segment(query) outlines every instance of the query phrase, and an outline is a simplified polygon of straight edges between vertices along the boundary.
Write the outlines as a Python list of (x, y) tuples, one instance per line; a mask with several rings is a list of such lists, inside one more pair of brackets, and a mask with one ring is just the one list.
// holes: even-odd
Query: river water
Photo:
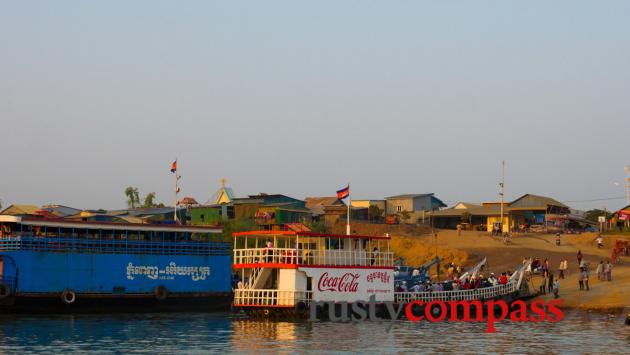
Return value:
[(210, 352), (247, 353), (257, 352), (280, 353), (308, 352), (345, 353), (416, 353), (420, 352), (467, 353), (585, 353), (630, 354), (630, 327), (625, 326), (621, 316), (612, 318), (604, 314), (568, 311), (560, 323), (523, 323), (501, 322), (497, 324), (497, 333), (484, 335), (485, 323), (412, 323), (407, 321), (346, 323), (320, 322), (286, 322), (254, 321), (226, 313), (117, 314), (113, 315), (52, 315), (38, 316), (8, 315), (0, 316), (0, 354), (27, 353), (83, 353), (87, 351), (102, 353), (206, 353)]

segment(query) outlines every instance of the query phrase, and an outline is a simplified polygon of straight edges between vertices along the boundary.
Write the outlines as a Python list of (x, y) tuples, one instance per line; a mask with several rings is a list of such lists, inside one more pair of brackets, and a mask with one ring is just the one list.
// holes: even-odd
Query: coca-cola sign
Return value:
[(320, 277), (317, 286), (320, 292), (324, 291), (339, 292), (348, 292), (357, 293), (359, 283), (358, 280), (361, 274), (348, 272), (341, 276), (333, 277), (329, 276), (328, 272), (324, 272)]
[(360, 300), (365, 301), (374, 296), (377, 301), (394, 301), (394, 294), (393, 269), (372, 268), (330, 268), (308, 267), (300, 267), (299, 271), (304, 272), (308, 278), (307, 282), (309, 282), (313, 292), (312, 297), (313, 301), (355, 302)]

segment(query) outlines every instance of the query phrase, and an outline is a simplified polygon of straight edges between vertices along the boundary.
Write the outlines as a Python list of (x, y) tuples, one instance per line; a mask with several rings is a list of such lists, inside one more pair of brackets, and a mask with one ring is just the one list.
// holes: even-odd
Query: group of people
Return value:
[(601, 259), (596, 271), (597, 272), (597, 276), (599, 281), (612, 281), (612, 270), (613, 266), (609, 259), (605, 265)]
[(476, 277), (464, 278), (462, 281), (460, 277), (454, 276), (443, 282), (430, 282), (432, 281), (416, 282), (412, 287), (408, 286), (407, 281), (402, 281), (395, 286), (397, 292), (436, 292), (443, 291), (464, 290), (477, 289), (507, 284), (508, 280), (511, 275), (510, 271), (501, 273), (500, 277), (496, 277), (494, 273), (491, 273), (489, 277), (485, 277), (481, 274)]
[(462, 267), (460, 265), (456, 265), (454, 262), (450, 262), (452, 263), (447, 264), (447, 277), (449, 278), (453, 278), (456, 276), (457, 276), (461, 275), (462, 271)]
[[(528, 270), (532, 273), (539, 273), (541, 276), (541, 281), (539, 289), (540, 293), (544, 294), (553, 292), (555, 297), (558, 298), (559, 280), (565, 278), (569, 271), (568, 261), (567, 257), (561, 260), (558, 269), (558, 276), (554, 280), (554, 274), (549, 267), (549, 260), (545, 258), (543, 262), (538, 258), (532, 258), (533, 260)], [(585, 261), (581, 250), (577, 251), (576, 258), (579, 271), (578, 278), (578, 282), (579, 290), (590, 291), (589, 281), (590, 275), (590, 263)], [(612, 271), (613, 265), (609, 259), (605, 264), (603, 260), (598, 263), (596, 272), (598, 281), (612, 281)], [(524, 264), (528, 259), (524, 258)], [(598, 240), (598, 244), (601, 242)]]
[(553, 293), (555, 299), (559, 297), (559, 277), (554, 280), (554, 276), (553, 272), (547, 269), (541, 273), (542, 278), (541, 283), (539, 290), (541, 294)]

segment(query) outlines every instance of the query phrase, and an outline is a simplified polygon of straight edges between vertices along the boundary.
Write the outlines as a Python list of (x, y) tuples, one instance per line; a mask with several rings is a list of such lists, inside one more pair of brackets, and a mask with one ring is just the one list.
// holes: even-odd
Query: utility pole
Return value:
[(608, 228), (607, 229), (608, 220), (606, 207), (604, 205), (603, 209), (604, 221), (602, 224), (602, 231), (606, 231)]
[(348, 203), (347, 216), (346, 235), (351, 235), (350, 218), (351, 220), (351, 197), (349, 191), (350, 187), (350, 183), (348, 181)]
[(626, 173), (626, 185), (627, 201), (627, 205), (630, 205), (630, 166), (626, 166), (624, 169)]
[(501, 181), (499, 185), (500, 187), (500, 194), (499, 192), (500, 198), (500, 223), (501, 233), (503, 232), (504, 212), (504, 179), (505, 161), (502, 161), (502, 172)]

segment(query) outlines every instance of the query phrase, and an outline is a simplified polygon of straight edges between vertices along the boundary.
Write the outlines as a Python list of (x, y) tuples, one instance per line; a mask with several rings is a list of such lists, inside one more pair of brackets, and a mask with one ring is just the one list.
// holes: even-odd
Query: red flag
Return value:
[(349, 185), (348, 186), (342, 189), (337, 191), (337, 196), (339, 200), (341, 200), (347, 198), (349, 195), (350, 194)]
[(170, 171), (173, 173), (175, 173), (177, 170), (177, 160), (176, 160), (172, 163)]

